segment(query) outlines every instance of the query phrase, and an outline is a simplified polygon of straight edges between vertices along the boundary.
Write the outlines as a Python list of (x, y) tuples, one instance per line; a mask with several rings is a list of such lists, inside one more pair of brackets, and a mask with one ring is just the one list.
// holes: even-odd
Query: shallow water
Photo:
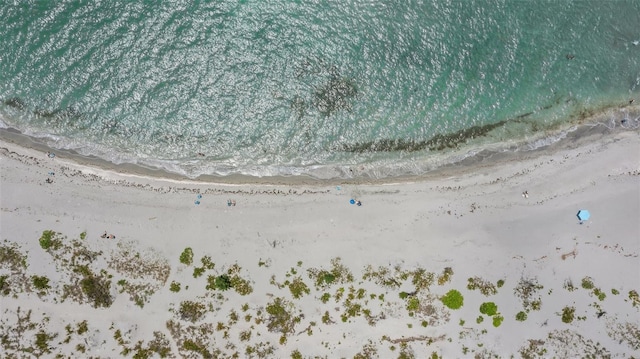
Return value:
[(514, 143), (544, 141), (558, 136), (586, 114), (640, 97), (640, 1), (554, 1), (546, 2), (460, 1), (441, 2), (409, 1), (298, 2), (284, 1), (209, 1), (144, 4), (126, 1), (66, 2), (26, 1), (0, 5), (0, 15), (5, 24), (0, 29), (0, 92), (2, 125), (43, 139), (53, 147), (71, 149), (118, 163), (136, 163), (155, 166), (192, 177), (204, 174), (246, 174), (262, 176), (308, 174), (323, 178), (352, 176), (351, 167), (366, 168), (371, 177), (418, 172), (472, 155), (483, 148), (514, 148)]

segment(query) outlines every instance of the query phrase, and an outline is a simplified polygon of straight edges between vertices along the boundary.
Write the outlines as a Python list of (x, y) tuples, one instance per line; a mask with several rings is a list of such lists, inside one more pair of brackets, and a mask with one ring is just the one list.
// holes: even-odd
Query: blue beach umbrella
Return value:
[(579, 210), (577, 214), (578, 219), (581, 221), (585, 221), (589, 219), (590, 218), (590, 214), (588, 210)]

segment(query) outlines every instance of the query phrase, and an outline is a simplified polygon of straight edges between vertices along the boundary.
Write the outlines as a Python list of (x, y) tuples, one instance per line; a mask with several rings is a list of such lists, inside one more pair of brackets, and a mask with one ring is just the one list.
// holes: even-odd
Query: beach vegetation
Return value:
[(497, 305), (493, 302), (485, 302), (480, 305), (480, 312), (488, 316), (494, 316), (497, 312)]
[(562, 322), (567, 323), (572, 323), (574, 319), (575, 311), (575, 307), (565, 306), (563, 309), (561, 314)]
[(537, 278), (526, 278), (522, 277), (518, 284), (514, 289), (515, 295), (520, 298), (524, 309), (527, 311), (532, 309), (535, 310), (539, 310), (541, 303), (539, 295), (539, 291), (543, 289), (543, 286), (538, 283)]
[(341, 262), (341, 258), (337, 257), (331, 260), (331, 268), (327, 269), (319, 269), (311, 268), (307, 270), (309, 278), (314, 281), (316, 288), (320, 289), (322, 288), (326, 288), (335, 283), (341, 283), (352, 282), (354, 279), (350, 270)]
[(198, 278), (204, 274), (205, 270), (205, 268), (201, 267), (195, 267), (193, 272), (193, 276), (194, 278)]
[(496, 314), (498, 315), (494, 315), (493, 318), (492, 323), (494, 327), (499, 327), (503, 321), (504, 319), (502, 315)]
[(615, 288), (611, 289), (612, 296), (613, 295), (618, 295), (619, 293), (620, 292), (616, 289)]
[(428, 326), (428, 322), (425, 320), (424, 319), (421, 323), (422, 327), (426, 327)]
[(215, 268), (215, 263), (212, 262), (212, 258), (209, 256), (204, 256), (201, 258), (202, 268), (203, 268), (207, 270), (211, 270)]
[[(412, 283), (415, 287), (417, 291), (421, 291), (426, 290), (434, 283), (435, 274), (431, 272), (428, 272), (422, 268), (418, 268), (410, 273), (412, 277)], [(453, 271), (450, 267), (446, 267), (443, 272), (443, 280), (450, 281), (450, 277), (453, 275)]]
[(17, 244), (15, 243), (8, 243), (6, 240), (4, 245), (0, 245), (0, 266), (8, 269), (14, 272), (18, 272), (27, 267), (27, 256), (21, 253)]
[(603, 301), (606, 297), (606, 293), (605, 293), (598, 288), (594, 288), (593, 290), (593, 294), (601, 301)]
[(181, 254), (179, 259), (180, 263), (184, 264), (188, 266), (192, 264), (193, 262), (193, 252), (192, 248), (188, 247), (186, 247)]
[(451, 277), (453, 275), (453, 271), (451, 267), (446, 267), (438, 278), (438, 285), (443, 285), (451, 281)]
[(325, 293), (320, 297), (322, 298), (320, 298), (323, 303), (327, 303), (331, 297), (331, 294), (329, 293)]
[(493, 295), (497, 294), (497, 289), (494, 284), (480, 277), (468, 278), (467, 289), (472, 290), (479, 289), (482, 294), (486, 296)]
[(442, 303), (449, 308), (455, 310), (461, 308), (463, 305), (463, 298), (462, 294), (458, 291), (454, 289), (453, 289), (446, 293), (441, 299)]
[(499, 281), (498, 279), (496, 286), (497, 284), (497, 288), (501, 288), (504, 285), (505, 281), (506, 280), (501, 279)]
[(32, 282), (35, 288), (41, 290), (46, 290), (51, 288), (49, 284), (49, 280), (47, 277), (43, 276), (34, 276), (36, 275), (32, 276)]
[(303, 357), (301, 353), (296, 348), (291, 354), (291, 359), (303, 359)]
[[(57, 336), (46, 333), (44, 330), (40, 330), (36, 335), (35, 344), (36, 348), (38, 349), (39, 353), (45, 354), (47, 353), (51, 353), (51, 349), (49, 345), (49, 341)], [(38, 357), (41, 355), (35, 355)]]
[(527, 313), (523, 311), (521, 311), (517, 313), (515, 318), (516, 318), (517, 321), (521, 321), (521, 322), (526, 320), (527, 318)]
[(269, 315), (267, 323), (268, 330), (272, 332), (279, 332), (286, 335), (293, 332), (296, 324), (299, 320), (299, 318), (295, 317), (291, 312), (293, 305), (282, 298), (277, 297), (264, 308)]
[(330, 315), (328, 311), (327, 312), (326, 310), (321, 319), (324, 324), (330, 324), (334, 322), (331, 319)]
[(407, 303), (407, 310), (410, 311), (416, 311), (420, 309), (420, 302), (418, 298), (414, 297), (413, 297), (409, 299)]
[(398, 288), (402, 285), (403, 278), (402, 280), (403, 273), (398, 272), (392, 273), (388, 267), (381, 266), (376, 270), (370, 265), (366, 266), (362, 278), (364, 280), (373, 281), (379, 285), (393, 289)]
[(226, 274), (215, 276), (211, 276), (213, 275), (208, 276), (208, 284), (205, 289), (212, 290), (217, 289), (215, 290), (225, 291), (231, 288), (232, 286), (231, 282), (231, 278)]
[(77, 324), (77, 334), (80, 335), (81, 335), (87, 332), (88, 330), (88, 325), (87, 320), (85, 320)]
[(592, 278), (587, 276), (582, 279), (582, 283), (581, 284), (584, 289), (590, 290), (594, 288), (594, 284)]
[(631, 300), (632, 304), (633, 307), (640, 306), (640, 296), (639, 296), (637, 291), (636, 290), (632, 290), (628, 292), (628, 298)]
[(563, 285), (563, 288), (570, 292), (572, 292), (579, 289), (574, 286), (572, 281), (571, 279), (566, 279)]
[(477, 317), (476, 322), (477, 324), (481, 324), (484, 320), (484, 317), (481, 315)]
[(85, 240), (86, 238), (87, 233), (88, 232), (84, 231), (80, 233), (80, 238), (81, 240)]
[(39, 240), (40, 245), (42, 249), (47, 250), (51, 249), (56, 250), (60, 249), (62, 246), (61, 235), (51, 230), (44, 230)]
[(408, 298), (409, 294), (409, 293), (403, 291), (399, 293), (399, 294), (400, 299), (404, 299), (403, 300), (407, 298)]
[(196, 322), (202, 318), (206, 312), (206, 308), (204, 304), (198, 302), (190, 301), (182, 301), (180, 305), (179, 314), (180, 319), (192, 322)]
[(289, 289), (293, 297), (297, 299), (301, 298), (303, 295), (308, 294), (310, 293), (310, 289), (308, 287), (300, 277), (297, 277), (293, 279), (293, 280), (289, 285)]
[(181, 289), (181, 284), (179, 282), (173, 281), (172, 281), (170, 285), (170, 291), (178, 293)]
[(204, 344), (200, 344), (196, 342), (191, 339), (187, 339), (183, 342), (182, 347), (182, 349), (198, 353), (204, 358), (211, 358), (213, 357), (211, 353), (207, 350), (205, 345)]
[(88, 272), (83, 273), (84, 278), (80, 280), (80, 285), (83, 292), (90, 301), (92, 301), (95, 308), (102, 307), (110, 307), (113, 301), (110, 292), (110, 288), (111, 282), (106, 278), (108, 274), (104, 269), (98, 276), (87, 270)]
[(10, 287), (9, 276), (7, 275), (4, 275), (0, 276), (0, 294), (4, 296), (8, 296), (11, 292)]

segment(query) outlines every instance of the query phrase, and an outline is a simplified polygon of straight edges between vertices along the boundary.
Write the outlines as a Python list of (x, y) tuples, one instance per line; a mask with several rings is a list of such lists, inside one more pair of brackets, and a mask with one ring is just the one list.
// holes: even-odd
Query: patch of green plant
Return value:
[(325, 293), (320, 297), (322, 298), (320, 298), (323, 303), (327, 303), (331, 297), (331, 294), (329, 293)]
[(331, 260), (331, 268), (328, 270), (311, 268), (307, 270), (310, 279), (314, 281), (316, 288), (325, 288), (335, 283), (339, 283), (352, 282), (354, 278), (350, 270), (342, 263), (340, 258), (337, 257)]
[(541, 303), (539, 295), (539, 291), (543, 289), (543, 286), (539, 284), (536, 278), (521, 278), (518, 284), (514, 289), (514, 292), (517, 297), (521, 299), (524, 308), (526, 312), (531, 309), (535, 310), (539, 310)]
[(468, 278), (468, 282), (467, 287), (470, 290), (474, 290), (479, 289), (482, 294), (486, 296), (495, 295), (497, 292), (496, 286), (492, 283), (479, 277), (475, 277), (471, 278)]
[(203, 317), (206, 312), (206, 308), (204, 304), (198, 302), (190, 301), (183, 301), (180, 305), (179, 311), (178, 313), (181, 320), (186, 320), (191, 322), (195, 322), (199, 320)]
[(567, 323), (567, 324), (573, 322), (575, 313), (575, 307), (573, 307), (565, 306), (562, 311), (561, 318), (562, 316), (562, 322)]
[(5, 296), (9, 295), (11, 291), (10, 288), (9, 276), (7, 275), (2, 275), (4, 276), (0, 276), (0, 293), (4, 296)]
[(428, 322), (425, 320), (424, 319), (421, 323), (422, 327), (426, 327), (428, 326)]
[(283, 334), (293, 333), (296, 323), (299, 322), (299, 318), (294, 317), (290, 311), (292, 307), (292, 304), (281, 298), (275, 298), (272, 302), (267, 305), (265, 310), (269, 315), (267, 322), (267, 327), (270, 332), (279, 332)]
[(186, 339), (183, 343), (182, 347), (184, 350), (191, 351), (198, 353), (204, 358), (211, 358), (213, 357), (211, 353), (206, 349), (205, 345), (201, 344), (198, 343), (190, 339)]
[(303, 359), (303, 357), (301, 353), (297, 350), (294, 350), (291, 354), (291, 359)]
[(517, 313), (515, 318), (516, 318), (517, 321), (521, 321), (521, 322), (526, 320), (527, 318), (527, 314), (523, 311), (521, 311)]
[(458, 291), (454, 289), (453, 289), (446, 293), (447, 294), (441, 298), (442, 303), (449, 308), (455, 310), (461, 308), (463, 305), (463, 298), (462, 294)]
[(212, 290), (216, 289), (221, 291), (225, 291), (231, 288), (232, 288), (231, 279), (227, 274), (221, 274), (223, 275), (215, 276), (209, 276), (208, 279), (208, 284), (205, 289)]
[(193, 252), (192, 248), (188, 247), (186, 247), (183, 251), (180, 256), (180, 263), (184, 264), (188, 266), (192, 264), (193, 262)]
[(501, 279), (497, 281), (497, 288), (501, 288), (504, 284), (506, 282), (502, 279)]
[(297, 299), (301, 298), (303, 295), (308, 294), (310, 293), (310, 289), (308, 287), (300, 277), (297, 277), (293, 279), (293, 280), (289, 285), (289, 289), (293, 297)]
[(637, 291), (636, 290), (632, 290), (628, 292), (628, 297), (632, 302), (632, 306), (635, 307), (639, 305), (640, 305), (640, 296), (639, 296)]
[(32, 276), (32, 280), (34, 287), (40, 290), (46, 290), (51, 288), (49, 285), (49, 280), (47, 277), (43, 276), (34, 276), (36, 275)]
[(611, 288), (611, 293), (614, 295), (618, 295), (619, 293), (619, 291), (617, 289), (613, 288), (612, 290)]
[(88, 330), (88, 324), (86, 320), (83, 321), (79, 323), (78, 324), (77, 334), (80, 335), (81, 335), (87, 332)]
[(598, 288), (594, 288), (593, 290), (593, 294), (601, 301), (602, 301), (606, 298), (606, 294)]
[(484, 317), (482, 316), (478, 316), (477, 320), (476, 318), (476, 323), (479, 324), (483, 322), (484, 321)]
[(93, 303), (93, 307), (110, 307), (113, 301), (110, 292), (110, 288), (111, 282), (105, 278), (109, 276), (103, 270), (100, 275), (95, 275), (92, 273), (86, 274), (82, 280), (80, 280), (80, 285), (83, 292)]
[(181, 284), (179, 282), (173, 281), (172, 282), (170, 285), (170, 291), (175, 292), (179, 292), (181, 289)]
[(485, 302), (481, 304), (480, 308), (480, 312), (488, 316), (494, 316), (497, 312), (498, 307), (495, 303), (491, 302)]
[(497, 315), (493, 316), (493, 326), (495, 327), (499, 327), (503, 321), (505, 319), (500, 315)]
[(582, 279), (582, 288), (589, 290), (593, 289), (594, 287), (593, 279), (587, 276)]
[(415, 297), (412, 297), (408, 300), (407, 305), (407, 310), (410, 311), (417, 311), (419, 308), (420, 310), (420, 303), (419, 299)]
[(325, 312), (322, 317), (322, 321), (324, 324), (328, 324), (332, 323), (332, 321), (328, 311), (325, 311)]
[(452, 274), (453, 276), (453, 271), (451, 267), (446, 267), (438, 278), (438, 285), (443, 285), (446, 283), (450, 282), (451, 278)]
[(35, 345), (38, 349), (40, 353), (50, 353), (49, 341), (55, 337), (55, 335), (50, 335), (48, 334), (42, 330), (40, 330), (36, 335)]
[(80, 238), (81, 240), (85, 240), (86, 238), (87, 233), (86, 231), (82, 231), (84, 232), (80, 233)]
[(6, 244), (0, 245), (0, 267), (4, 267), (9, 269), (13, 272), (18, 272), (27, 267), (26, 260), (27, 256), (21, 253), (17, 244), (13, 243), (8, 243)]
[(193, 272), (193, 276), (194, 278), (198, 278), (198, 277), (202, 276), (205, 271), (205, 268), (199, 267), (195, 267)]
[(51, 230), (45, 230), (39, 240), (40, 245), (42, 249), (47, 250), (51, 249), (56, 250), (60, 249), (62, 246), (62, 242), (60, 238), (60, 234), (57, 233)]
[(409, 293), (402, 291), (404, 292), (400, 292), (399, 295), (399, 297), (402, 299), (406, 299), (409, 295)]

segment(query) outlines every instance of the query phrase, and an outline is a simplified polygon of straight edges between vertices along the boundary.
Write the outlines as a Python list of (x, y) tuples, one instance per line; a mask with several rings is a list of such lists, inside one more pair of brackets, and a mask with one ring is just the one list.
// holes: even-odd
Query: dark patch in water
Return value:
[[(452, 133), (443, 135), (441, 134), (436, 135), (430, 139), (418, 141), (414, 140), (394, 139), (384, 139), (353, 144), (354, 145), (343, 145), (342, 150), (348, 152), (358, 153), (371, 152), (392, 152), (396, 151), (413, 152), (420, 151), (426, 149), (433, 151), (442, 150), (448, 148), (456, 148), (470, 139), (483, 136), (493, 130), (506, 124), (508, 120), (504, 120), (493, 124), (489, 124), (481, 126), (475, 126)], [(523, 114), (523, 118), (530, 114)]]
[(357, 94), (357, 89), (353, 81), (345, 77), (342, 77), (338, 74), (332, 75), (328, 82), (315, 91), (314, 96), (313, 105), (320, 113), (328, 116), (338, 111), (351, 109), (351, 101)]
[(26, 107), (26, 103), (21, 99), (17, 97), (12, 97), (14, 98), (10, 98), (3, 101), (3, 104), (10, 107), (15, 108), (19, 110), (24, 110)]

